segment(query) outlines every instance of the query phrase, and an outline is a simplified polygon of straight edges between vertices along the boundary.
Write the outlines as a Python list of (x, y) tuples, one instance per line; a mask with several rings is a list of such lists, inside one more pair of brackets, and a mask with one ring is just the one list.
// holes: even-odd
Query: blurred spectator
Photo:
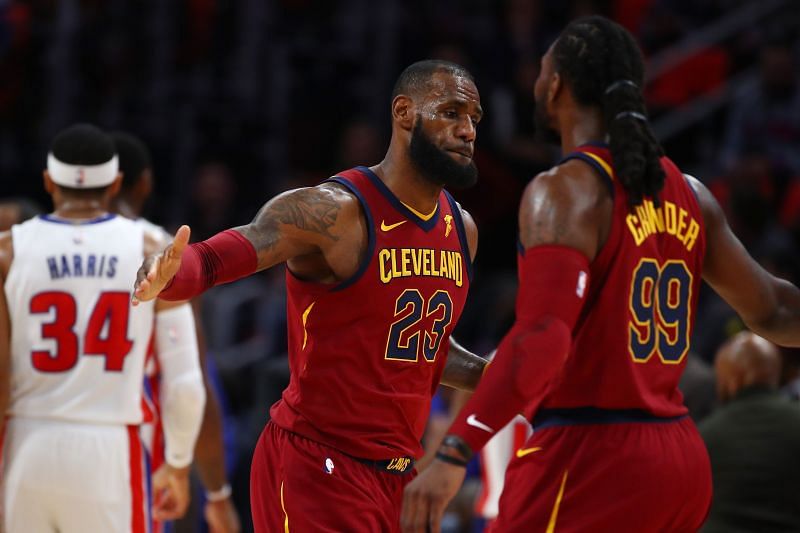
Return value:
[(687, 356), (687, 363), (679, 383), (679, 387), (684, 397), (684, 402), (694, 422), (698, 423), (711, 413), (715, 404), (715, 381), (714, 372), (710, 365), (693, 352), (691, 350)]
[(800, 406), (778, 391), (781, 368), (780, 355), (774, 345), (750, 332), (742, 332), (724, 345), (718, 353), (715, 365), (718, 396), (725, 405), (700, 424), (699, 429), (706, 443), (711, 461), (714, 496), (708, 520), (701, 531), (708, 532), (783, 532), (800, 530)]
[(192, 201), (188, 218), (188, 223), (192, 229), (192, 241), (204, 240), (225, 228), (234, 226), (247, 222), (236, 217), (236, 197), (237, 187), (229, 168), (223, 161), (210, 161), (200, 165), (193, 180), (191, 193)]
[[(653, 113), (683, 105), (693, 98), (707, 93), (722, 86), (730, 70), (730, 58), (726, 49), (718, 45), (710, 45), (693, 51), (668, 70), (653, 80), (648, 86), (646, 94), (648, 103)], [(680, 0), (660, 0), (652, 3), (642, 21), (641, 41), (647, 55), (652, 55), (686, 38), (695, 27), (710, 16), (707, 10), (710, 2), (696, 2)]]
[(9, 230), (12, 225), (21, 223), (28, 219), (38, 215), (44, 213), (43, 209), (35, 202), (26, 198), (11, 198), (13, 199), (0, 200), (0, 232)]
[(800, 88), (797, 81), (796, 64), (791, 40), (776, 40), (765, 45), (760, 54), (758, 81), (743, 88), (733, 105), (723, 147), (722, 157), (724, 166), (730, 169), (738, 165), (742, 154), (756, 149), (765, 152), (777, 172), (795, 176), (800, 175), (800, 151), (796, 150), (800, 142)]
[(777, 186), (768, 155), (763, 151), (750, 146), (740, 153), (736, 166), (732, 167), (724, 178), (716, 180), (710, 184), (710, 189), (724, 210), (732, 230), (747, 248), (752, 252), (756, 244), (761, 240), (769, 226), (775, 222), (775, 215), (777, 208)]
[(356, 119), (345, 126), (341, 136), (341, 143), (338, 167), (343, 170), (360, 165), (370, 166), (377, 163), (382, 159), (385, 142), (379, 128), (367, 120)]

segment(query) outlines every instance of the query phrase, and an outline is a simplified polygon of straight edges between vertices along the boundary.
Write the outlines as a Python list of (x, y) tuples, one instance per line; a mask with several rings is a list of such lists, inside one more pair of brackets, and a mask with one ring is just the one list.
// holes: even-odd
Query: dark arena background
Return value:
[[(390, 98), (393, 82), (407, 64), (429, 57), (459, 62), (474, 74), (484, 112), (478, 131), (474, 160), (481, 176), (477, 187), (453, 193), (475, 219), (481, 235), (474, 282), (454, 337), (476, 354), (491, 352), (513, 321), (516, 278), (517, 209), (523, 188), (538, 173), (559, 161), (558, 148), (536, 141), (533, 89), (543, 54), (570, 19), (597, 13), (619, 22), (635, 36), (647, 59), (646, 96), (649, 119), (666, 152), (682, 169), (705, 183), (723, 207), (733, 230), (750, 253), (771, 272), (796, 284), (800, 277), (800, 4), (794, 0), (145, 0), (0, 0), (0, 230), (52, 208), (41, 182), (48, 146), (55, 133), (75, 122), (90, 122), (108, 131), (124, 130), (141, 138), (151, 150), (155, 185), (144, 215), (172, 232), (183, 222), (192, 227), (192, 242), (205, 239), (225, 228), (246, 224), (265, 201), (283, 190), (315, 184), (343, 169), (380, 162), (390, 136)], [(243, 531), (251, 531), (248, 482), (252, 452), (269, 412), (288, 380), (284, 274), (281, 267), (211, 290), (203, 299), (203, 318), (212, 379), (224, 412), (227, 470)], [(720, 344), (745, 327), (729, 306), (704, 285), (682, 388), (692, 417), (699, 425), (723, 405), (716, 397), (714, 360)], [(792, 516), (795, 530), (800, 530), (800, 479), (796, 478), (800, 442), (786, 480), (767, 476), (763, 485), (751, 486), (753, 506), (765, 505), (764, 522), (750, 522), (741, 531), (768, 531), (775, 516)], [(485, 484), (477, 458), (469, 467), (466, 484), (444, 517), (444, 532), (481, 532), (487, 519)], [(423, 443), (433, 451), (464, 396), (442, 388), (436, 397)], [(781, 393), (796, 403), (800, 393), (800, 350), (782, 349)], [(198, 480), (191, 509), (173, 531), (207, 532)], [(772, 471), (781, 454), (770, 452), (779, 442), (759, 441), (751, 467)], [(794, 494), (793, 501), (774, 495), (784, 491)]]

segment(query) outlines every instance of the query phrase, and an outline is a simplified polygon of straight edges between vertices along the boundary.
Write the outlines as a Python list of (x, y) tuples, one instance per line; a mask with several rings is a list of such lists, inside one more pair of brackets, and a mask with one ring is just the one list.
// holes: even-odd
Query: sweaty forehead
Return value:
[(470, 103), (480, 104), (480, 96), (476, 86), (472, 80), (465, 76), (452, 73), (445, 71), (435, 73), (432, 77), (428, 85), (428, 90), (425, 99), (432, 102), (437, 102), (451, 100), (455, 99)]

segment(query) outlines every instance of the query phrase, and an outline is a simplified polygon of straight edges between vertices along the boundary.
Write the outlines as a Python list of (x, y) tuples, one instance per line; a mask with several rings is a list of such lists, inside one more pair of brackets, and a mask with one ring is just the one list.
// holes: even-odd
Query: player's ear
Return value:
[(116, 178), (108, 188), (107, 191), (108, 198), (114, 198), (119, 192), (121, 187), (123, 176), (122, 172), (118, 172)]
[(398, 123), (402, 128), (409, 131), (413, 128), (413, 123), (415, 107), (413, 100), (409, 96), (400, 94), (395, 97), (392, 102), (392, 113), (393, 121)]
[(547, 94), (547, 102), (551, 104), (557, 99), (561, 92), (563, 88), (563, 80), (558, 72), (554, 72), (548, 85)]
[(55, 187), (54, 181), (53, 182), (48, 170), (44, 169), (42, 175), (43, 173), (43, 185), (46, 192), (51, 195), (53, 194)]

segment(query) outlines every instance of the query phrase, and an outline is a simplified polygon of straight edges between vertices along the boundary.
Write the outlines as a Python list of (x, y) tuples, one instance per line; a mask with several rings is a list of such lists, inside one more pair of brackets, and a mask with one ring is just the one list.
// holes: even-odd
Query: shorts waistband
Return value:
[(408, 473), (413, 469), (415, 462), (413, 458), (409, 457), (400, 457), (384, 460), (370, 460), (351, 456), (355, 460), (370, 467), (393, 474), (400, 475)]
[(535, 430), (556, 426), (577, 425), (628, 423), (667, 423), (682, 420), (689, 415), (684, 415), (673, 417), (660, 417), (646, 411), (638, 409), (630, 409), (612, 410), (593, 407), (581, 407), (577, 408), (564, 408), (544, 409), (537, 412), (531, 422)]

